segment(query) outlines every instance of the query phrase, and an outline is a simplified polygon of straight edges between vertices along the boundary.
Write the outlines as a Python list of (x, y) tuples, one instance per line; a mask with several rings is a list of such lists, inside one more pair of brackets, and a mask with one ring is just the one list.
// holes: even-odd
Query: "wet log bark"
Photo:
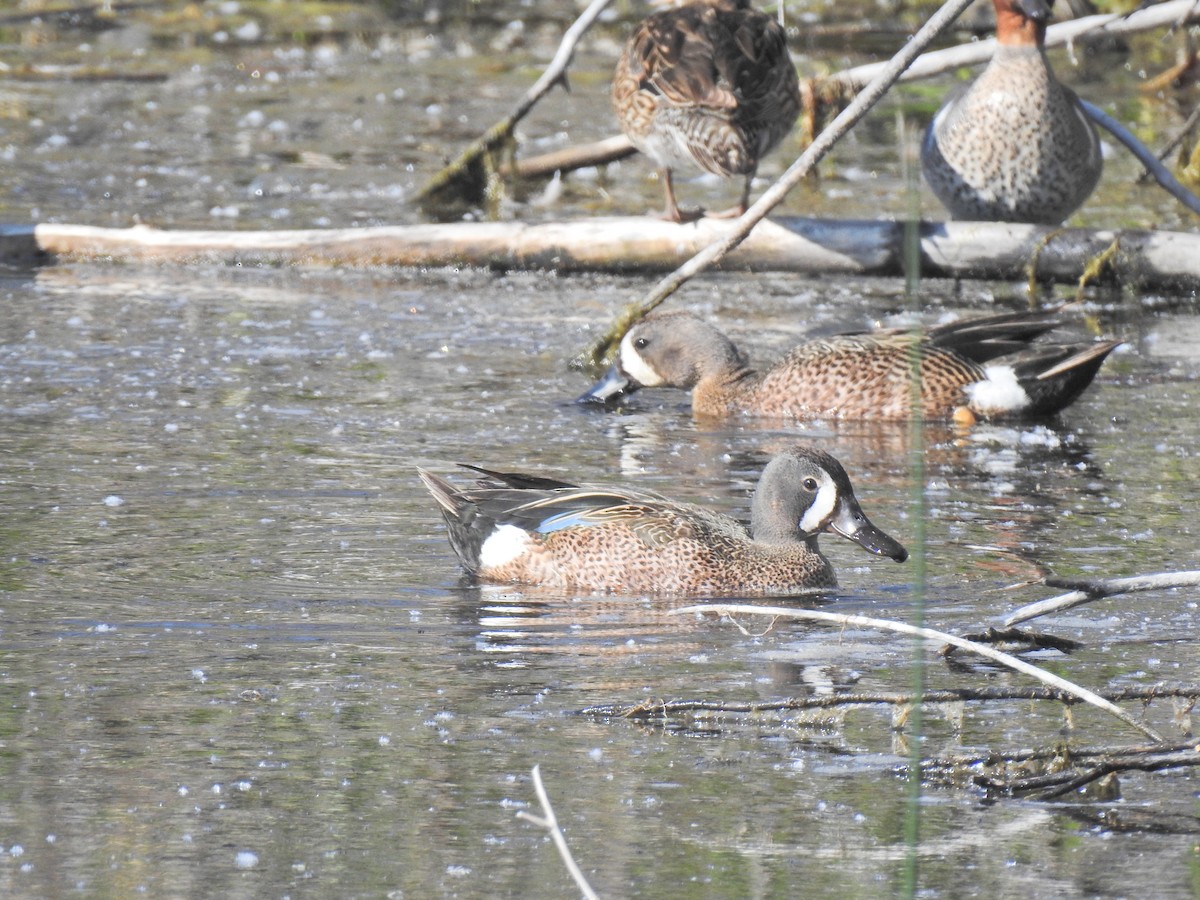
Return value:
[[(668, 273), (734, 228), (732, 221), (708, 219), (682, 226), (642, 216), (528, 224), (519, 222), (430, 224), (343, 229), (276, 231), (167, 231), (141, 226), (117, 229), (61, 224), (0, 227), (0, 264), (29, 266), (61, 258), (185, 263), (432, 266), (469, 266), (499, 269), (551, 269), (564, 272), (599, 271), (644, 274)], [(918, 224), (922, 275), (930, 277), (1075, 283), (1087, 272), (1089, 281), (1156, 289), (1194, 290), (1200, 286), (1200, 234), (1141, 230), (1093, 230), (1004, 223), (924, 222)], [(724, 270), (879, 276), (903, 275), (903, 222), (782, 217), (763, 221), (719, 266)], [(1098, 274), (1095, 260), (1105, 259)]]

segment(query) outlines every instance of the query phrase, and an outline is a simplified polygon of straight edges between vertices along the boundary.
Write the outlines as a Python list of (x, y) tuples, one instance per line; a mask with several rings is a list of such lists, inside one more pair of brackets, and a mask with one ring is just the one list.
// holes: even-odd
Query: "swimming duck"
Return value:
[(966, 91), (943, 105), (926, 131), (921, 154), (923, 172), (930, 187), (955, 219), (1059, 224), (1085, 201), (1097, 184), (1103, 167), (1097, 131), (1074, 93), (1057, 80), (1044, 53), (1044, 41), (1052, 0), (994, 0), (997, 23), (997, 47), (991, 62)]
[[(643, 387), (674, 387), (692, 391), (692, 412), (707, 416), (749, 415), (801, 419), (813, 418), (903, 420), (911, 416), (913, 353), (921, 355), (921, 415), (925, 418), (1034, 418), (1052, 415), (1069, 405), (1090, 384), (1104, 359), (1121, 342), (1109, 341), (1077, 345), (1029, 345), (1059, 324), (1053, 312), (1015, 313), (961, 320), (920, 332), (898, 329), (835, 336), (802, 343), (765, 371), (753, 370), (740, 350), (721, 332), (689, 312), (677, 311), (649, 315), (631, 328), (621, 341), (616, 362), (602, 379), (578, 399), (582, 402), (609, 402)], [(991, 361), (1016, 354), (1010, 363)]]
[(417, 473), (438, 504), (448, 527), (450, 542), (467, 573), (483, 582), (536, 585), (597, 592), (708, 595), (790, 593), (812, 588), (837, 586), (834, 570), (817, 546), (818, 534), (832, 531), (877, 554), (903, 562), (908, 556), (903, 546), (873, 525), (860, 508), (845, 470), (832, 455), (806, 446), (796, 446), (774, 457), (764, 469), (753, 498), (750, 527), (697, 505), (675, 502), (650, 491), (602, 486), (583, 487), (543, 477), (497, 472), (465, 465), (485, 477), (475, 486), (461, 489), (422, 468)]
[(702, 210), (681, 211), (676, 202), (672, 172), (682, 166), (692, 166), (723, 177), (745, 176), (745, 184), (739, 205), (719, 215), (739, 215), (747, 209), (750, 186), (759, 162), (793, 127), (800, 108), (798, 81), (781, 26), (772, 17), (751, 8), (749, 0), (703, 0), (652, 14), (637, 27), (617, 64), (612, 87), (612, 104), (622, 130), (639, 150), (655, 161), (662, 171), (666, 202), (663, 218), (675, 222), (694, 220), (704, 214)]

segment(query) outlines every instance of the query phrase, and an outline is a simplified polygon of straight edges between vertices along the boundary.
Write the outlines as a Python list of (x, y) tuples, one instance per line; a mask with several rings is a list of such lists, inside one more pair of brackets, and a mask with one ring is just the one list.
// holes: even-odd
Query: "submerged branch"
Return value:
[[(917, 703), (936, 704), (969, 702), (1028, 701), (1055, 701), (1070, 704), (1080, 701), (1073, 693), (1049, 687), (998, 687), (931, 690), (918, 695), (900, 692), (860, 692), (753, 702), (713, 700), (644, 701), (635, 705), (605, 705), (583, 708), (580, 715), (608, 718), (626, 718), (637, 721), (666, 719), (673, 715), (688, 713), (741, 714), (746, 715), (846, 708), (856, 706), (911, 706)], [(1158, 686), (1097, 691), (1097, 695), (1112, 703), (1135, 701), (1146, 702), (1164, 698), (1200, 699), (1200, 685)]]
[(716, 603), (690, 606), (671, 610), (669, 615), (708, 613), (730, 616), (741, 615), (761, 615), (828, 622), (844, 626), (868, 627), (940, 641), (990, 659), (1006, 667), (1031, 677), (1059, 690), (1072, 694), (1076, 698), (1105, 711), (1159, 743), (1163, 739), (1154, 731), (1096, 693), (1017, 658), (987, 646), (936, 630), (867, 616), (828, 613), (823, 611), (739, 604)]
[[(982, 775), (976, 777), (975, 782), (993, 795), (1012, 796), (1023, 796), (1038, 800), (1051, 800), (1078, 790), (1105, 777), (1127, 771), (1157, 771), (1168, 769), (1200, 767), (1200, 749), (1193, 743), (1174, 748), (1127, 748), (1107, 753), (1085, 767), (1071, 765), (1048, 772), (1010, 778)], [(1067, 750), (1063, 754), (1068, 762), (1076, 755)]]
[(1171, 572), (1114, 579), (1074, 580), (1049, 577), (1041, 579), (1046, 586), (1072, 588), (1069, 592), (1024, 606), (1011, 613), (1004, 621), (1005, 626), (1009, 626), (1041, 616), (1060, 611), (1108, 597), (1131, 593), (1182, 587), (1192, 587), (1200, 585), (1200, 571)]

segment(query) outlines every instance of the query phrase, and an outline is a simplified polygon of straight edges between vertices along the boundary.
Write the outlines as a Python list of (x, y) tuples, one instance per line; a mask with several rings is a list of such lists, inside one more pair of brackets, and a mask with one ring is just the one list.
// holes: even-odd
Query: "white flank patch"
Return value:
[(799, 524), (802, 532), (810, 534), (818, 531), (824, 521), (831, 516), (836, 506), (838, 498), (838, 490), (832, 479), (822, 472), (822, 482), (812, 503), (801, 519)]
[(985, 367), (985, 379), (965, 387), (971, 409), (985, 413), (1017, 411), (1029, 404), (1029, 396), (1018, 382), (1015, 372), (1011, 366), (998, 365)]
[(631, 334), (627, 334), (622, 340), (620, 350), (620, 365), (625, 374), (642, 386), (647, 387), (659, 386), (663, 383), (662, 377), (650, 366), (643, 359), (633, 346)]
[(482, 545), (480, 552), (480, 563), (481, 569), (497, 568), (505, 565), (520, 556), (527, 548), (531, 540), (529, 534), (519, 527), (505, 524), (498, 526)]

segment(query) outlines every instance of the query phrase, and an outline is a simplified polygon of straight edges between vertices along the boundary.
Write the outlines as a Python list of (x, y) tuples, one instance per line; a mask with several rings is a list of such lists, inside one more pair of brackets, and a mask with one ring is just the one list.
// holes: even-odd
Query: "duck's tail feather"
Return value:
[(949, 350), (980, 365), (999, 357), (1023, 351), (1038, 337), (1053, 330), (1061, 324), (1057, 309), (1037, 312), (1019, 312), (963, 319), (932, 328), (927, 333), (930, 343), (942, 349)]
[(496, 526), (495, 520), (487, 516), (471, 498), (444, 479), (418, 467), (418, 475), (437, 503), (447, 526), (449, 541), (453, 550), (468, 574), (475, 575), (480, 567), (481, 547)]
[(1021, 412), (1028, 417), (1052, 416), (1068, 406), (1090, 385), (1107, 356), (1123, 342), (1119, 341), (1106, 341), (1088, 345), (1046, 346), (1038, 353), (1019, 360), (1014, 366), (1018, 381), (1029, 397), (1029, 406)]

